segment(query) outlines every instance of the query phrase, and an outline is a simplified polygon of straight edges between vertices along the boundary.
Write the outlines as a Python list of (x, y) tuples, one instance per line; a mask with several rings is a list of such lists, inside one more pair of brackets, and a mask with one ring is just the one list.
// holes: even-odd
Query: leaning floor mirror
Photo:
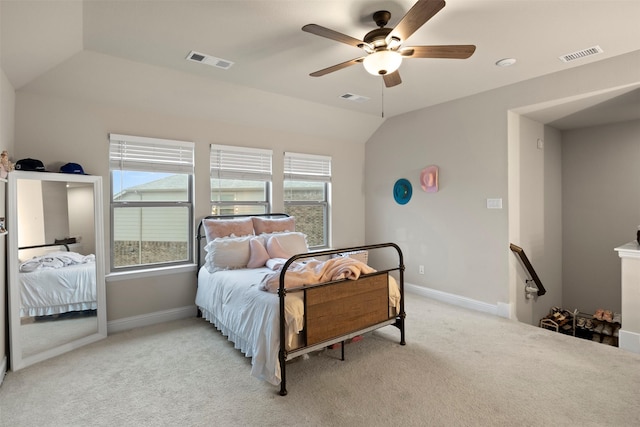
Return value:
[(9, 286), (10, 366), (14, 371), (75, 349), (103, 338), (107, 336), (102, 195), (102, 177), (76, 174), (14, 171), (8, 175), (7, 209), (7, 227), (8, 235), (7, 262)]

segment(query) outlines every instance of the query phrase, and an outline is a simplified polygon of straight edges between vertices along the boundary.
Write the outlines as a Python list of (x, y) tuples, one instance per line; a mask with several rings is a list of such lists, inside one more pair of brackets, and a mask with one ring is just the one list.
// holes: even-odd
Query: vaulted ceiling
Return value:
[[(311, 77), (308, 73), (364, 55), (359, 48), (301, 31), (302, 25), (314, 23), (359, 39), (375, 27), (371, 17), (376, 10), (391, 11), (390, 27), (394, 27), (416, 1), (412, 0), (375, 1), (338, 0), (204, 1), (144, 1), (84, 0), (14, 1), (0, 0), (0, 59), (2, 68), (16, 90), (37, 87), (44, 75), (47, 86), (56, 84), (57, 70), (84, 69), (89, 73), (97, 73), (110, 58), (118, 64), (137, 63), (196, 79), (203, 92), (208, 93), (207, 85), (223, 86), (242, 97), (245, 92), (283, 97), (343, 111), (347, 115), (380, 119), (382, 111), (388, 117), (634, 51), (640, 50), (640, 0), (448, 0), (445, 7), (409, 37), (408, 45), (474, 44), (478, 47), (470, 59), (405, 59), (400, 68), (403, 84), (385, 89), (381, 77), (369, 75), (360, 64), (319, 77)], [(191, 51), (207, 54), (234, 63), (228, 70), (185, 60)], [(565, 63), (559, 56), (598, 46), (604, 52)], [(609, 110), (618, 102), (608, 97), (576, 106), (578, 112), (607, 101)], [(621, 111), (638, 102), (638, 91), (621, 98)], [(496, 67), (496, 61), (512, 57), (518, 62), (508, 67)], [(341, 96), (348, 93), (367, 99), (362, 102), (347, 101)], [(83, 78), (74, 75), (74, 84), (81, 85)], [(548, 115), (545, 120), (552, 123), (558, 116)], [(562, 111), (564, 116), (570, 117), (573, 111)]]

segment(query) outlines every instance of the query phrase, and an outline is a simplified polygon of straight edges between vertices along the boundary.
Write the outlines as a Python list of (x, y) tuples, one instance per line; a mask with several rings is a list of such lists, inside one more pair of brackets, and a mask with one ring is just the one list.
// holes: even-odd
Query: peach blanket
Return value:
[[(310, 284), (321, 283), (334, 280), (348, 279), (355, 280), (359, 278), (361, 274), (368, 274), (377, 271), (364, 263), (355, 259), (347, 257), (337, 257), (322, 261), (312, 259), (305, 262), (295, 262), (290, 265), (285, 275), (285, 288), (292, 288)], [(279, 287), (279, 283), (282, 267), (286, 261), (282, 259), (272, 259), (266, 265), (274, 270), (274, 272), (266, 275), (260, 284), (260, 289), (272, 292), (277, 292)]]

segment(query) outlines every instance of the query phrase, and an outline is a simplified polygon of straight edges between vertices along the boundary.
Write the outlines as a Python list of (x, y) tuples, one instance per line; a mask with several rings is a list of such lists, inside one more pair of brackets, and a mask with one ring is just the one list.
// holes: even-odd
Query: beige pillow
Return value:
[(295, 231), (295, 217), (291, 217), (276, 219), (271, 219), (259, 217), (252, 217), (253, 226), (256, 236), (264, 233), (285, 232), (291, 232)]
[(286, 233), (275, 233), (268, 236), (265, 236), (267, 243), (266, 247), (270, 258), (283, 258), (287, 259), (295, 255), (308, 252), (308, 247), (305, 234), (298, 232), (290, 232)]
[(207, 242), (208, 243), (217, 238), (228, 237), (230, 236), (235, 237), (239, 237), (253, 234), (253, 223), (251, 217), (235, 219), (226, 220), (226, 219), (203, 219), (203, 225)]
[(265, 266), (266, 262), (270, 257), (265, 246), (263, 237), (255, 237), (250, 239), (250, 256), (249, 260), (247, 264), (247, 268), (257, 268)]
[(250, 241), (254, 236), (245, 236), (234, 238), (229, 237), (223, 238), (217, 238), (208, 243), (205, 247), (206, 254), (205, 259), (205, 266), (210, 273), (220, 270), (246, 268), (250, 258)]

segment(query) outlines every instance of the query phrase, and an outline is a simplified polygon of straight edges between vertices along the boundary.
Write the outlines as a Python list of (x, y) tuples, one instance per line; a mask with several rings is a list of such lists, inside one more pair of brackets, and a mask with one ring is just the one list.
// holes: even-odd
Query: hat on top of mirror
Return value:
[(86, 175), (81, 165), (76, 163), (67, 163), (60, 167), (60, 171), (61, 173), (74, 174), (79, 174)]
[(15, 170), (28, 171), (33, 171), (44, 172), (46, 171), (43, 162), (39, 160), (30, 158), (26, 158), (17, 161), (15, 165)]

